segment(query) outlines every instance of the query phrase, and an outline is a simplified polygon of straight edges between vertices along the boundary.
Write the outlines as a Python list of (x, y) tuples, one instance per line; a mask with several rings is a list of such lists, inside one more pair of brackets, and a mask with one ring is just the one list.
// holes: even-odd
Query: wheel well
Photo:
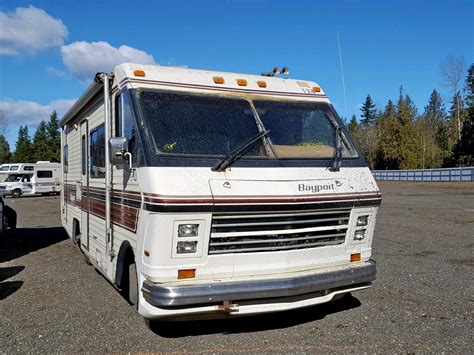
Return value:
[(128, 286), (128, 266), (136, 261), (135, 260), (133, 249), (128, 241), (124, 241), (121, 246), (117, 258), (117, 265), (116, 269), (115, 282), (116, 286), (122, 289), (123, 288)]

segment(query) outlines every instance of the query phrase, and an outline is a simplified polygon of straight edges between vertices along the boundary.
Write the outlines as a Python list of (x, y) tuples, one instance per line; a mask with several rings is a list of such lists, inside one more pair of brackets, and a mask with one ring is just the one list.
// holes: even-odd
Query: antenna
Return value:
[(337, 39), (339, 54), (340, 64), (341, 68), (342, 80), (343, 89), (345, 106), (346, 119), (350, 118), (348, 117), (347, 100), (345, 83), (343, 66), (341, 50), (340, 45), (339, 32), (337, 32)]

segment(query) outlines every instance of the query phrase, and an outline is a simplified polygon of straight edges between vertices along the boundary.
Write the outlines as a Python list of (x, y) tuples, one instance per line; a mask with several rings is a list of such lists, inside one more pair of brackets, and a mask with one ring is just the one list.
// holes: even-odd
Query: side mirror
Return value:
[(110, 138), (109, 142), (110, 154), (110, 163), (113, 165), (123, 165), (124, 163), (124, 159), (127, 152), (128, 154), (128, 143), (127, 138), (123, 137), (119, 137), (115, 138)]

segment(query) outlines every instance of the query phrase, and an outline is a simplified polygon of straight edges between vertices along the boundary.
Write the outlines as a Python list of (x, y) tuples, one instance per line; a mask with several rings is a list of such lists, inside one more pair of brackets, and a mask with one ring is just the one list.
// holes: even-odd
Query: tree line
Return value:
[(450, 64), (442, 72), (447, 73), (446, 80), (452, 91), (453, 95), (447, 110), (438, 91), (434, 88), (424, 109), (421, 114), (411, 99), (400, 86), (398, 101), (388, 100), (383, 110), (377, 110), (371, 96), (367, 96), (361, 108), (361, 120), (353, 115), (348, 125), (350, 131), (360, 146), (371, 169), (405, 169), (474, 166), (474, 63), (469, 66), (464, 82), (464, 87), (462, 91), (460, 87), (461, 77), (452, 73), (463, 66)]
[(61, 149), (60, 144), (61, 140), (60, 135), (60, 129), (59, 122), (56, 111), (52, 111), (48, 121), (42, 120), (39, 124), (32, 139), (30, 136), (29, 131), (26, 125), (19, 128), (15, 151), (12, 153), (4, 134), (0, 134), (0, 164), (7, 163), (14, 163), (43, 161), (60, 162), (60, 153)]

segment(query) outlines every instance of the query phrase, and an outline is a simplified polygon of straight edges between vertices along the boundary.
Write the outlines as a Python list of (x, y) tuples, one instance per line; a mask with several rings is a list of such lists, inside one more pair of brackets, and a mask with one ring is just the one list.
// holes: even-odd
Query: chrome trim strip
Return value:
[(141, 289), (145, 300), (153, 306), (162, 307), (188, 306), (228, 301), (238, 301), (296, 296), (334, 288), (351, 287), (358, 284), (367, 283), (375, 280), (376, 272), (376, 264), (371, 260), (362, 264), (356, 264), (343, 267), (336, 270), (315, 273), (310, 275), (273, 279), (227, 282), (217, 282), (201, 284), (177, 285), (168, 286), (145, 280)]

